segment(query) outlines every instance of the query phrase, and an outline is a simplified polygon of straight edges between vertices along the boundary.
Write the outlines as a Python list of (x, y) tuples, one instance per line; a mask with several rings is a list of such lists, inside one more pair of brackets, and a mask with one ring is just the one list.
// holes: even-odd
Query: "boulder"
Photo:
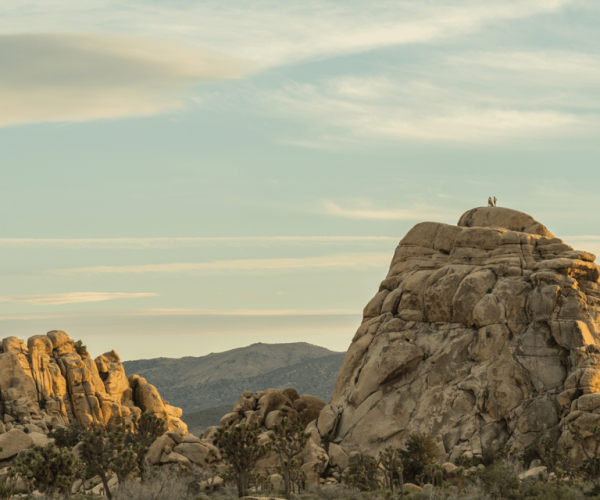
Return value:
[(153, 464), (159, 464), (164, 451), (167, 446), (171, 446), (171, 449), (177, 445), (169, 436), (165, 434), (156, 439), (150, 446), (147, 456), (148, 461)]
[(18, 429), (12, 429), (4, 434), (0, 435), (0, 460), (5, 460), (16, 455), (20, 452), (27, 449), (32, 446), (33, 446), (34, 442), (31, 436)]
[(344, 470), (349, 466), (349, 458), (348, 456), (342, 447), (334, 443), (330, 443), (328, 452), (329, 458), (329, 464), (332, 466), (338, 466), (342, 472)]
[(183, 443), (179, 444), (173, 448), (173, 451), (185, 457), (193, 463), (201, 465), (205, 465), (206, 461), (209, 457), (209, 453), (212, 449), (215, 452), (217, 457), (221, 457), (216, 447), (213, 446), (206, 443), (198, 442), (200, 443)]
[(311, 395), (303, 395), (293, 400), (293, 409), (298, 413), (301, 423), (305, 427), (312, 421), (318, 418), (322, 409), (324, 408), (327, 403), (319, 398)]
[(191, 464), (190, 460), (186, 457), (175, 452), (167, 453), (163, 453), (160, 459), (160, 465), (169, 464), (180, 464), (191, 470)]
[(520, 480), (537, 479), (540, 473), (541, 473), (545, 476), (547, 473), (547, 467), (543, 466), (540, 466), (529, 469), (528, 471), (521, 473), (518, 477)]

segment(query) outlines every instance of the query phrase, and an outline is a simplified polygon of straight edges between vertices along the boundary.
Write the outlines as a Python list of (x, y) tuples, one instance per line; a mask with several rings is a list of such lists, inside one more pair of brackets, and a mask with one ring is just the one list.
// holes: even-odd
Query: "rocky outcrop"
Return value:
[(168, 421), (168, 429), (187, 428), (181, 420), (181, 410), (173, 407), (161, 399), (156, 389), (141, 378), (133, 376), (128, 380), (118, 355), (115, 351), (107, 352), (93, 360), (83, 345), (76, 344), (64, 331), (52, 331), (45, 335), (38, 335), (28, 338), (27, 343), (15, 337), (8, 337), (2, 340), (0, 352), (0, 383), (3, 424), (0, 430), (11, 432), (28, 427), (28, 432), (46, 432), (56, 426), (65, 426), (75, 421), (85, 427), (95, 425), (112, 429), (122, 421), (126, 423), (135, 415), (148, 411)]
[(419, 223), (403, 237), (393, 256), (389, 272), (364, 310), (364, 317), (347, 352), (330, 404), (323, 409), (316, 424), (321, 435), (332, 432), (346, 452), (359, 451), (374, 454), (389, 444), (401, 447), (412, 432), (429, 432), (437, 439), (441, 461), (452, 460), (462, 453), (479, 456), (485, 448), (499, 449), (507, 444), (523, 449), (542, 439), (561, 446), (562, 450), (581, 455), (567, 428), (572, 420), (584, 427), (600, 422), (600, 356), (597, 346), (600, 335), (600, 296), (599, 269), (590, 253), (572, 249), (529, 215), (509, 209), (490, 207), (470, 210), (462, 216), (457, 226), (431, 222)]
[[(274, 426), (284, 418), (301, 421), (306, 433), (310, 433), (310, 438), (305, 448), (297, 458), (303, 471), (306, 472), (309, 484), (317, 484), (318, 478), (316, 472), (318, 464), (328, 464), (328, 457), (321, 445), (321, 438), (315, 422), (321, 411), (326, 405), (325, 401), (310, 395), (300, 396), (294, 388), (287, 389), (269, 389), (255, 393), (247, 391), (240, 396), (231, 413), (224, 415), (221, 420), (221, 427), (230, 427), (241, 424), (252, 424), (256, 423), (261, 426), (262, 432), (259, 437), (259, 442), (267, 442)], [(280, 466), (279, 455), (272, 450), (268, 455), (257, 463), (255, 470), (260, 473), (272, 473)], [(211, 443), (211, 435), (215, 433), (216, 427), (210, 427), (203, 433), (202, 440), (203, 444)]]

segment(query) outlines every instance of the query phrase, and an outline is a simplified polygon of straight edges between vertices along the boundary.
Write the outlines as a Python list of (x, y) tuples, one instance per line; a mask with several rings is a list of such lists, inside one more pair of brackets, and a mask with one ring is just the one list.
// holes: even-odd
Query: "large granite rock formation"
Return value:
[(599, 269), (592, 254), (571, 248), (527, 214), (508, 209), (491, 207), (470, 210), (462, 216), (457, 226), (431, 222), (420, 223), (408, 232), (397, 247), (388, 273), (375, 296), (364, 309), (364, 318), (346, 354), (331, 403), (322, 410), (317, 423), (321, 435), (332, 431), (346, 451), (376, 453), (388, 444), (399, 446), (413, 432), (430, 432), (438, 441), (441, 460), (452, 460), (462, 453), (480, 455), (485, 448), (498, 449), (508, 444), (523, 449), (543, 439), (581, 459), (581, 447), (568, 432), (570, 422), (577, 422), (583, 430), (600, 423), (600, 350), (597, 346), (600, 334), (600, 298)]
[(76, 344), (64, 331), (52, 331), (45, 335), (38, 335), (28, 338), (27, 343), (15, 337), (3, 338), (0, 348), (0, 384), (3, 421), (7, 430), (33, 424), (44, 432), (58, 425), (66, 426), (75, 421), (86, 427), (92, 424), (112, 429), (122, 421), (127, 422), (134, 416), (146, 410), (168, 421), (169, 430), (187, 427), (180, 419), (182, 410), (171, 406), (161, 398), (156, 389), (142, 378), (133, 375), (127, 378), (119, 357), (115, 351), (108, 352), (93, 360), (85, 348)]

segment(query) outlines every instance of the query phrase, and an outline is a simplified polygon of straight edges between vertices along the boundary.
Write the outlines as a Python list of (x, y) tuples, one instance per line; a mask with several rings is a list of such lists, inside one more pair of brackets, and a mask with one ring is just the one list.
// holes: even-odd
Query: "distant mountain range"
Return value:
[(258, 343), (246, 347), (200, 357), (167, 358), (127, 361), (123, 362), (127, 375), (138, 374), (157, 387), (162, 397), (173, 405), (183, 409), (184, 421), (188, 415), (219, 407), (232, 406), (244, 391), (257, 391), (269, 388), (282, 388), (293, 387), (301, 394), (311, 394), (329, 402), (334, 388), (336, 379), (346, 353), (331, 351), (325, 348), (305, 343), (273, 344)]

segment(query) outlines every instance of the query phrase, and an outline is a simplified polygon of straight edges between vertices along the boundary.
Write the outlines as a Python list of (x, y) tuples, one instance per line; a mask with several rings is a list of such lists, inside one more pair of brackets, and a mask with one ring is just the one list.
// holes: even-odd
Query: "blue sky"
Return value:
[(344, 351), (360, 321), (360, 312), (384, 276), (396, 244), (413, 224), (428, 219), (454, 224), (463, 212), (497, 195), (499, 204), (530, 213), (572, 246), (600, 252), (599, 215), (600, 53), (597, 42), (600, 5), (586, 0), (302, 2), (245, 2), (21, 0), (0, 4), (0, 208), (0, 333), (24, 338), (58, 328), (87, 343), (93, 355), (115, 348), (125, 359), (206, 354), (256, 342), (308, 342)]

